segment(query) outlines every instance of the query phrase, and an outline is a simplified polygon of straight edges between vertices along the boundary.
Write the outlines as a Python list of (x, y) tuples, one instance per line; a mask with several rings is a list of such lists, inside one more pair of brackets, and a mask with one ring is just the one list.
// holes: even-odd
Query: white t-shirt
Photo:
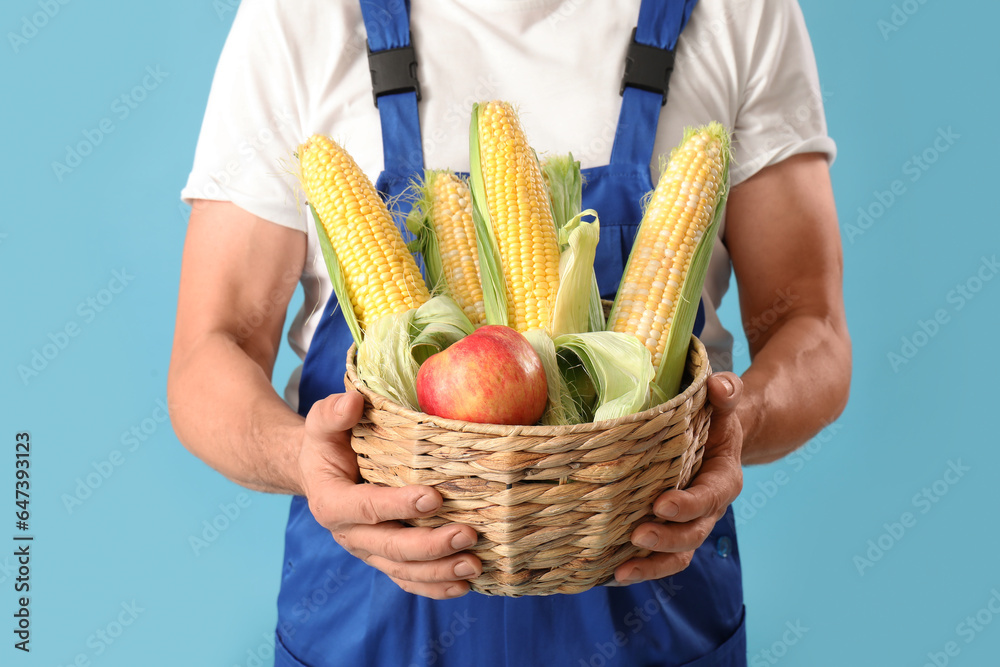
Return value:
[[(381, 129), (372, 94), (359, 1), (309, 0), (291, 3), (274, 0), (243, 0), (220, 58), (214, 78), (193, 165), (182, 199), (229, 200), (258, 217), (308, 233), (308, 255), (303, 274), (304, 304), (291, 325), (288, 342), (303, 359), (332, 288), (317, 243), (316, 233), (293, 175), (295, 147), (313, 133), (324, 133), (340, 141), (374, 182), (383, 167)], [(500, 98), (517, 104), (529, 141), (540, 154), (572, 152), (584, 168), (608, 164), (621, 102), (619, 89), (627, 46), (638, 16), (639, 0), (412, 0), (411, 29), (421, 86), (420, 119), (426, 167), (468, 171), (468, 127), (472, 102)], [(828, 136), (812, 47), (796, 0), (700, 0), (679, 42), (668, 102), (661, 114), (651, 167), (655, 183), (658, 158), (678, 143), (685, 127), (717, 120), (734, 132), (733, 186), (763, 168), (800, 152), (824, 152), (832, 162), (836, 146)], [(715, 370), (731, 368), (732, 337), (721, 325), (715, 311), (729, 285), (731, 263), (722, 241), (716, 243), (704, 293), (707, 319), (703, 337)], [(285, 399), (297, 407), (298, 370), (289, 381)]]

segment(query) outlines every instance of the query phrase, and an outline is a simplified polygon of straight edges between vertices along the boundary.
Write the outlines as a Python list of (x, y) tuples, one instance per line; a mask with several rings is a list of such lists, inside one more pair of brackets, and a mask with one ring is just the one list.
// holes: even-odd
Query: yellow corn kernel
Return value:
[(654, 368), (659, 366), (676, 309), (681, 286), (687, 274), (694, 250), (712, 219), (721, 194), (721, 183), (724, 166), (723, 143), (719, 137), (706, 130), (694, 134), (675, 150), (652, 195), (640, 226), (627, 272), (621, 283), (617, 305), (609, 321), (611, 330), (635, 334), (652, 354)]
[(472, 209), (472, 199), (467, 183), (453, 172), (437, 172), (429, 186), (430, 202), (430, 213), (449, 295), (453, 298), (473, 324), (477, 326), (485, 323), (485, 309), (479, 271), (479, 263)]
[(348, 153), (334, 141), (321, 135), (314, 135), (297, 150), (301, 168), (300, 179), (309, 202), (315, 210), (327, 233), (343, 272), (352, 307), (362, 329), (382, 316), (418, 307), (429, 299), (429, 293), (417, 266), (387, 208), (371, 182)]
[(497, 242), (505, 279), (509, 322), (517, 330), (541, 329), (549, 331), (552, 312), (559, 285), (559, 247), (547, 191), (537, 159), (528, 142), (516, 113), (508, 103), (495, 101), (481, 104), (479, 114), (479, 139), (481, 167), (487, 203)]

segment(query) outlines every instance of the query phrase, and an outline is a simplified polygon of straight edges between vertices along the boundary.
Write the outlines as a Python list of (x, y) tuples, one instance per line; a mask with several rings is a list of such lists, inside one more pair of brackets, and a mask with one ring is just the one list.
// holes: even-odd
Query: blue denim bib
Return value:
[[(286, 533), (285, 557), (278, 607), (276, 666), (323, 667), (335, 665), (405, 667), (413, 664), (464, 667), (526, 667), (535, 665), (585, 667), (657, 665), (723, 666), (747, 664), (741, 574), (732, 509), (719, 521), (686, 570), (666, 579), (623, 587), (598, 587), (581, 594), (514, 598), (470, 594), (455, 600), (437, 601), (406, 593), (380, 572), (347, 553), (314, 519), (304, 497), (293, 497)], [(626, 86), (609, 165), (584, 170), (583, 207), (597, 209), (602, 225), (595, 267), (602, 296), (613, 299), (641, 219), (641, 199), (653, 188), (649, 169), (663, 94)], [(423, 169), (417, 97), (413, 91), (379, 96), (386, 170), (378, 177), (377, 188), (386, 197), (398, 196)], [(306, 356), (299, 390), (301, 414), (305, 415), (315, 401), (344, 390), (345, 355), (353, 341), (332, 295)], [(641, 43), (672, 50), (697, 0), (642, 0), (635, 39)], [(364, 0), (361, 4), (371, 52), (409, 45), (409, 0)], [(705, 318), (701, 309), (695, 331), (699, 333)]]

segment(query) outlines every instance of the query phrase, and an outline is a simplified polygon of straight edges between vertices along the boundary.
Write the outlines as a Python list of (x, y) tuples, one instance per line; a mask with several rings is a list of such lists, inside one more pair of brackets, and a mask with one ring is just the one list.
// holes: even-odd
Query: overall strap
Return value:
[(423, 160), (417, 103), (420, 98), (420, 88), (417, 76), (417, 64), (413, 47), (410, 42), (410, 0), (359, 0), (367, 35), (368, 55), (375, 104), (378, 108), (381, 122), (385, 171), (404, 174), (419, 173), (423, 171)]
[(650, 164), (661, 107), (666, 104), (670, 78), (674, 63), (674, 52), (679, 35), (686, 25), (697, 0), (642, 0), (637, 25), (633, 32), (627, 55), (621, 89), (622, 105), (610, 161), (613, 164)]

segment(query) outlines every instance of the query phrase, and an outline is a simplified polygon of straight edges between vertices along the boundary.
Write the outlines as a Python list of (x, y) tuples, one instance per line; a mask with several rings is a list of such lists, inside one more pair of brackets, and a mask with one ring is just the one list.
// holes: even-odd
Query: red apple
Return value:
[(421, 409), (428, 414), (470, 422), (515, 425), (532, 425), (540, 419), (545, 409), (547, 397), (547, 381), (540, 358), (526, 338), (512, 328), (496, 325), (484, 326), (442, 351), (429, 357), (419, 368), (416, 380), (417, 396)]

